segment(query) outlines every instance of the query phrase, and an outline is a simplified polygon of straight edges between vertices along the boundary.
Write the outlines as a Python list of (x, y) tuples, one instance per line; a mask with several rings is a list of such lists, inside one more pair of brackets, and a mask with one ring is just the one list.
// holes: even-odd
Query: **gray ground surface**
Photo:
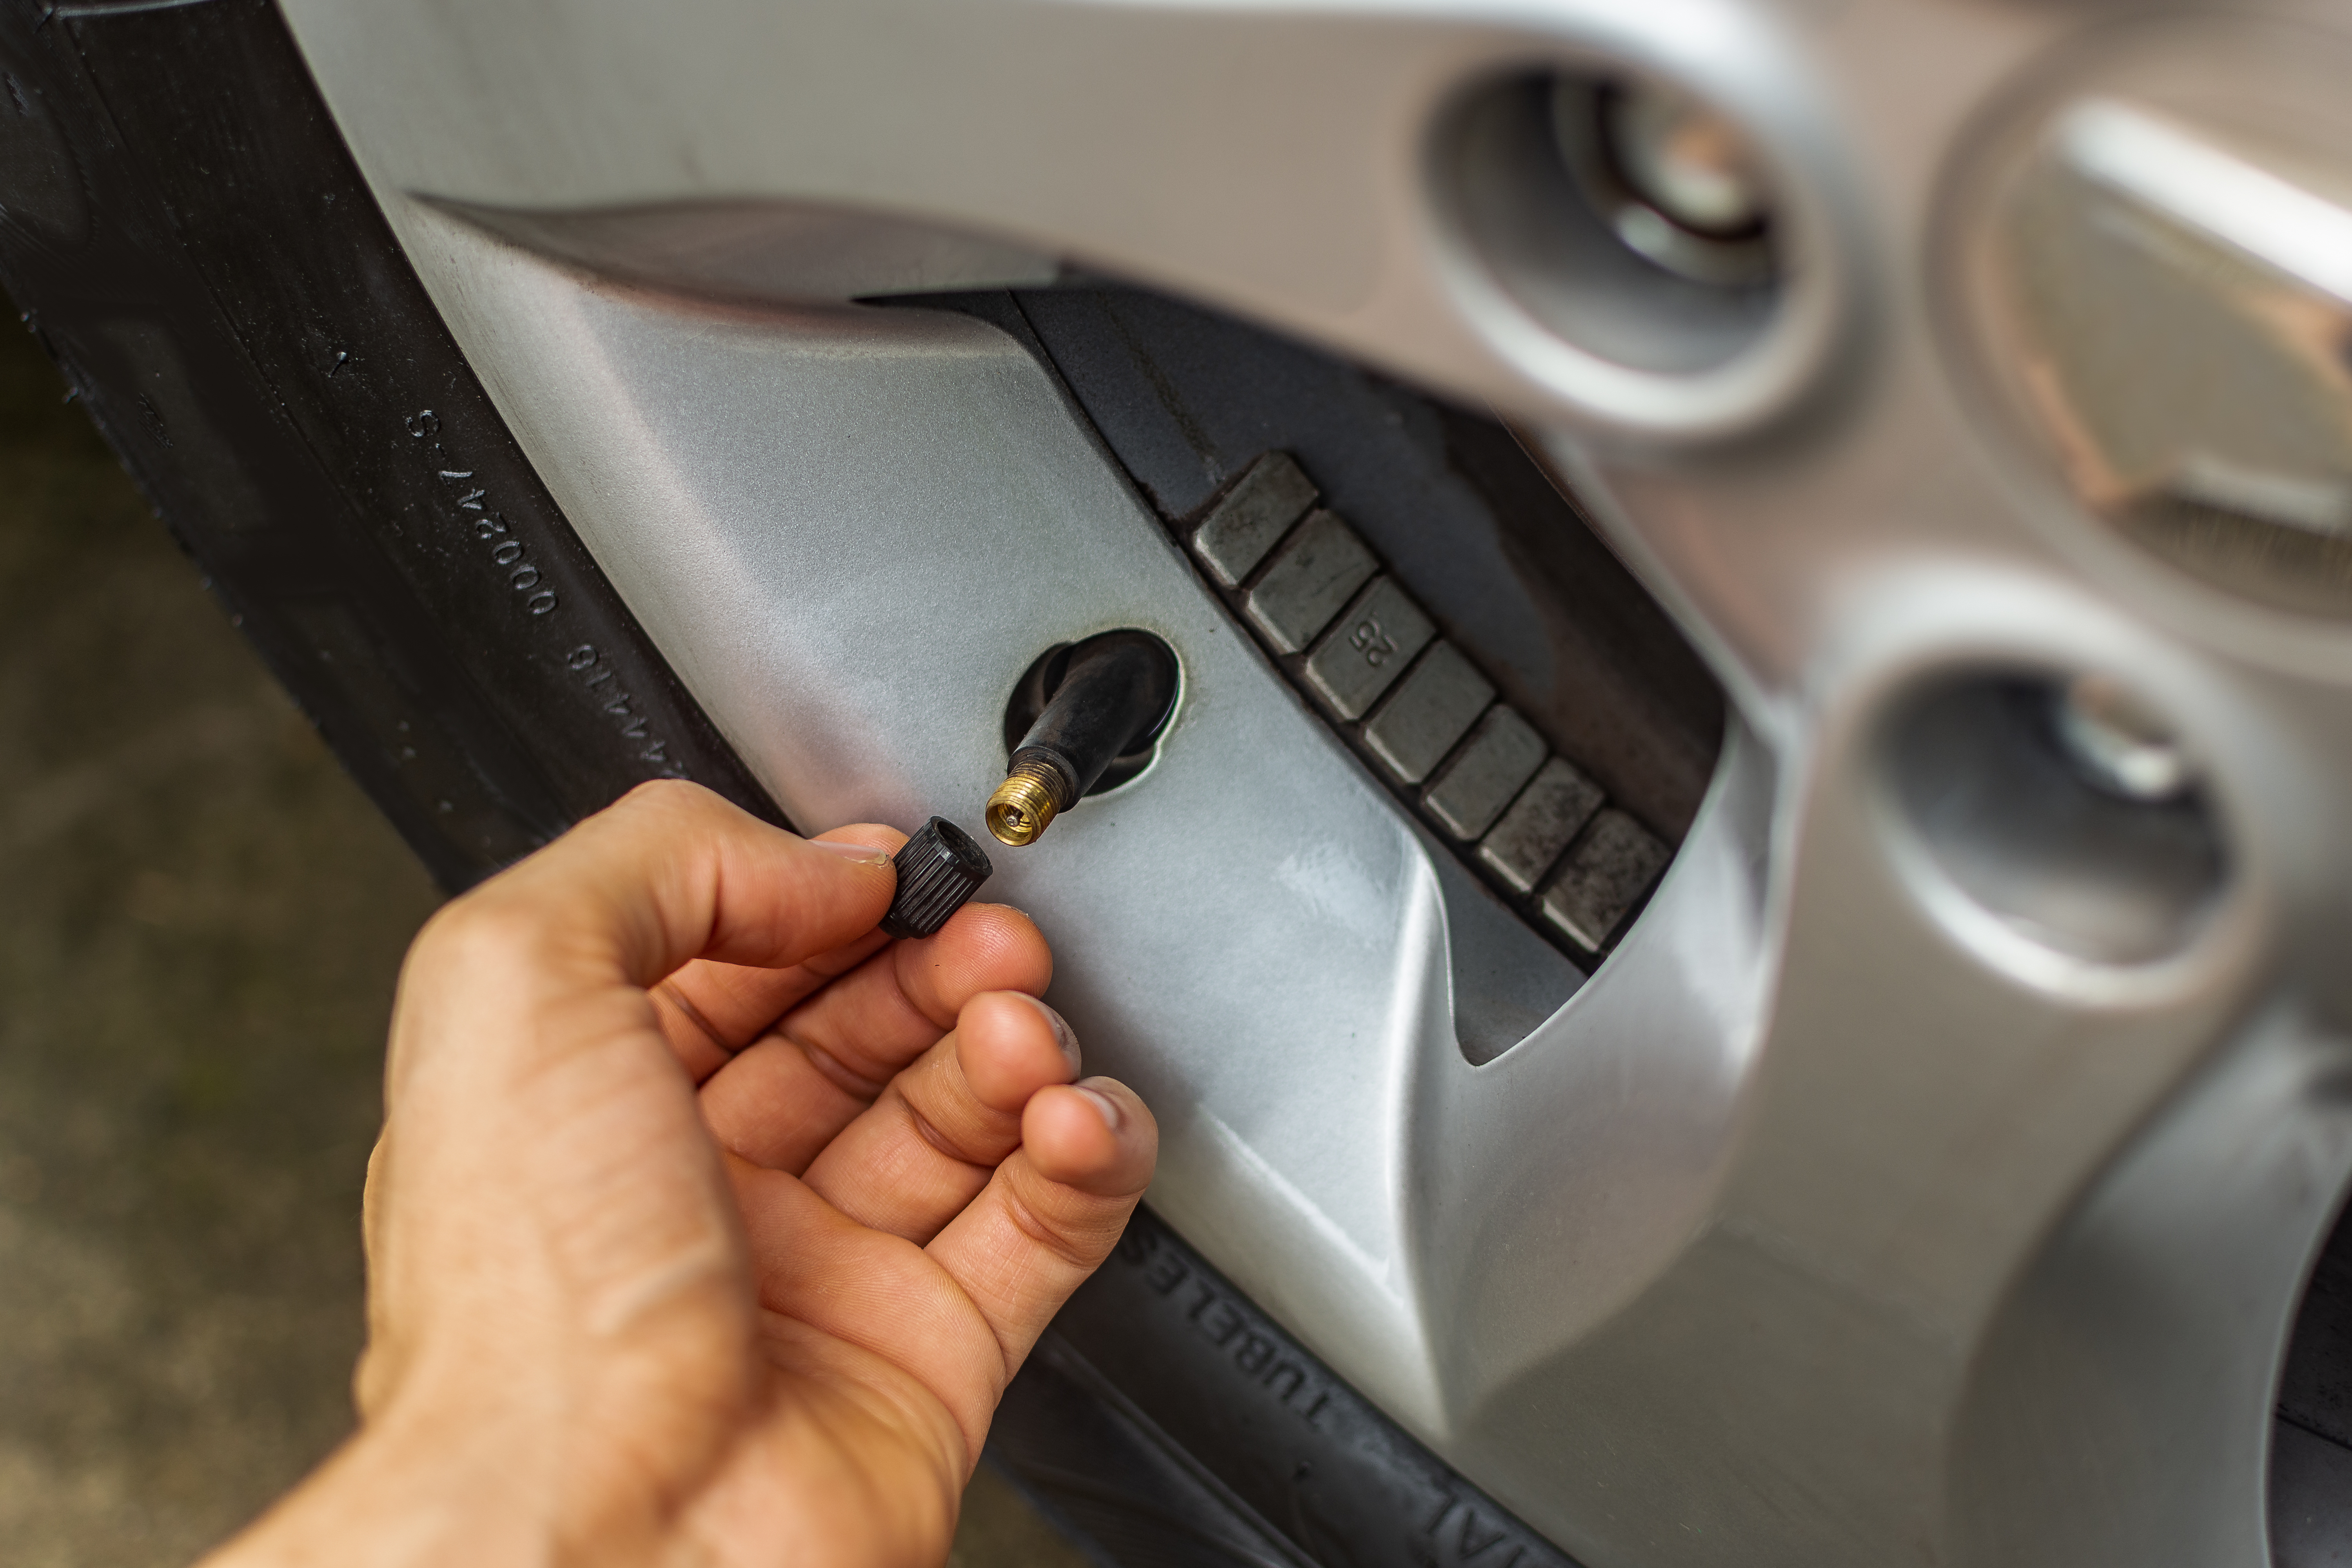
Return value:
[[(0, 332), (0, 1563), (14, 1568), (141, 1568), (189, 1562), (289, 1485), (350, 1429), (347, 1376), (361, 1339), (358, 1194), (377, 1118), (382, 1029), (400, 953), (437, 894), (238, 637), (26, 335)], [(1077, 1562), (1016, 1496), (984, 1471), (970, 1494), (954, 1562), (967, 1568)]]

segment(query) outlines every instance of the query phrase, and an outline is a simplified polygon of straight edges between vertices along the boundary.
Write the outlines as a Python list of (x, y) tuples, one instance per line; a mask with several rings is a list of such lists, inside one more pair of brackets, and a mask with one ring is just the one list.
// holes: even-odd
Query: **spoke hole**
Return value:
[(1933, 688), (1906, 705), (1889, 728), (1885, 767), (1901, 818), (1937, 870), (1969, 902), (2035, 942), (2076, 958), (2109, 963), (2149, 963), (2185, 948), (2217, 901), (2228, 875), (2225, 846), (2205, 791), (2198, 784), (2182, 744), (2144, 707), (2122, 708), (2104, 678), (2020, 676), (1976, 677)]
[(1552, 332), (1586, 353), (1631, 369), (1673, 374), (1700, 374), (1733, 361), (1766, 333), (1780, 302), (1783, 268), (1775, 196), (1758, 152), (1737, 123), (1676, 88), (1638, 77), (1538, 71), (1485, 83), (1465, 95), (1442, 126), (1437, 142), (1440, 184), (1465, 238), (1504, 291)]

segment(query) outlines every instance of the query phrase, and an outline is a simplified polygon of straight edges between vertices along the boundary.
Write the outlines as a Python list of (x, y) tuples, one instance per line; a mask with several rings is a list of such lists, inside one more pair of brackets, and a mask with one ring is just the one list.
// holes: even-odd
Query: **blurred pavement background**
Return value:
[[(298, 1479), (351, 1429), (348, 1379), (362, 1335), (359, 1193), (378, 1117), (382, 1034), (401, 952), (439, 895), (238, 637), (27, 334), (0, 331), (0, 1563), (14, 1568), (157, 1568), (191, 1562)], [(958, 1568), (1052, 1568), (1081, 1560), (986, 1469), (968, 1493)]]

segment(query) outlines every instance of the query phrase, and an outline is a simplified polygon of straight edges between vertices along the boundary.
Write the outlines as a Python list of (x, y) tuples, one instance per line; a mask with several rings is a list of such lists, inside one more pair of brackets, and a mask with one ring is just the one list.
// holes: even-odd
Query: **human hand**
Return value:
[(967, 905), (932, 939), (891, 943), (873, 929), (892, 898), (894, 829), (854, 826), (807, 842), (759, 823), (695, 785), (649, 784), (437, 913), (411, 949), (394, 1012), (383, 1129), (366, 1188), (370, 1342), (356, 1379), (362, 1429), (329, 1463), (222, 1552), (216, 1562), (935, 1564), (945, 1557), (959, 1498), (1004, 1386), (1055, 1310), (1108, 1253), (1150, 1176), (1157, 1127), (1131, 1091), (1078, 1075), (1076, 1041), (1042, 1002), (1052, 958), (1034, 925), (1009, 907)]

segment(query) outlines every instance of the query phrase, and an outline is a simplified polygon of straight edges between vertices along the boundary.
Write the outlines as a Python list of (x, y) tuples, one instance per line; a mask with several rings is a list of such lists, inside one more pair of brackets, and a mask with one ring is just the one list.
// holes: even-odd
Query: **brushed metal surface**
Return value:
[(1589, 777), (1563, 758), (1553, 757), (1537, 773), (1480, 843), (1479, 858), (1517, 892), (1532, 890), (1603, 802), (1603, 794)]
[(1215, 504), (1192, 534), (1192, 548), (1226, 587), (1239, 586), (1317, 500), (1316, 489), (1286, 453), (1270, 453), (1255, 463)]
[(1622, 811), (1608, 807), (1598, 814), (1570, 850), (1541, 895), (1539, 905), (1543, 917), (1583, 946), (1598, 952), (1612, 935), (1649, 884), (1671, 858), (1671, 849)]
[(1244, 598), (1246, 612), (1280, 652), (1296, 653), (1307, 647), (1379, 569), (1377, 560), (1344, 521), (1327, 510), (1311, 512), (1277, 550)]
[(1303, 671), (1309, 685), (1342, 720), (1360, 720), (1412, 662), (1436, 634), (1433, 622), (1393, 577), (1384, 575), (1374, 580), (1330, 626), (1307, 658)]
[(1440, 643), (1430, 650), (1364, 728), (1365, 742), (1402, 783), (1419, 784), (1450, 752), (1496, 696), (1492, 684), (1450, 643)]
[(1516, 710), (1499, 704), (1486, 713), (1471, 738), (1424, 795), (1425, 805), (1443, 826), (1457, 837), (1474, 840), (1485, 834), (1540, 765), (1548, 752), (1544, 740)]

